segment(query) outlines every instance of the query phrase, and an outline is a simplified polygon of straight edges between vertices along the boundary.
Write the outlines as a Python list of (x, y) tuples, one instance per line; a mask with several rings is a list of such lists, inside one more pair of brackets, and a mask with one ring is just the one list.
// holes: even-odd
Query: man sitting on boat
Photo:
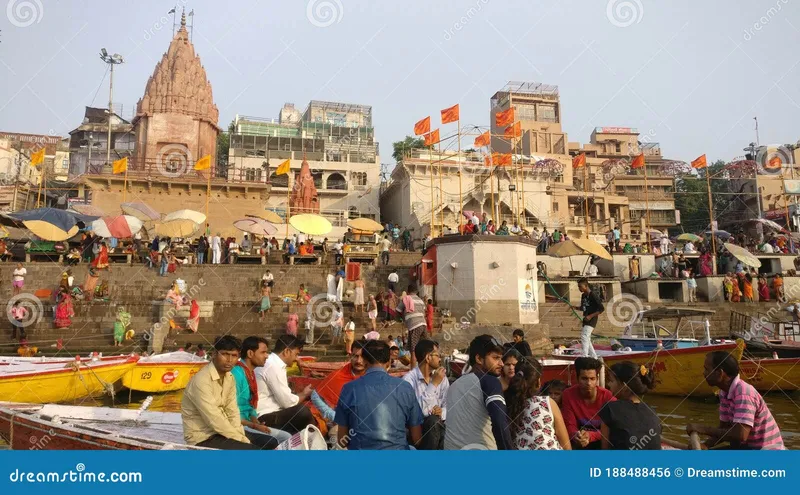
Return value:
[(365, 342), (360, 340), (353, 343), (349, 363), (338, 370), (330, 373), (323, 379), (312, 393), (310, 397), (313, 404), (312, 413), (317, 417), (322, 417), (328, 423), (333, 423), (335, 415), (335, 408), (338, 403), (342, 388), (348, 383), (362, 376), (366, 369), (365, 363), (362, 354)]
[(304, 340), (288, 334), (277, 338), (273, 351), (267, 359), (263, 367), (259, 367), (255, 371), (258, 394), (257, 408), (258, 420), (261, 424), (287, 431), (293, 434), (301, 431), (315, 422), (310, 410), (304, 403), (309, 397), (312, 391), (310, 384), (299, 394), (293, 394), (288, 384), (286, 368), (294, 364), (304, 344)]
[(763, 398), (752, 386), (739, 378), (739, 364), (733, 356), (723, 350), (707, 353), (704, 365), (704, 377), (709, 385), (720, 388), (719, 398), (720, 402), (719, 411), (720, 422), (718, 427), (708, 426), (693, 423), (686, 426), (688, 434), (695, 432), (710, 437), (705, 443), (705, 448), (711, 448), (728, 441), (731, 449), (758, 450), (784, 450), (784, 445), (780, 429)]
[(598, 359), (584, 357), (576, 358), (574, 363), (578, 384), (571, 386), (562, 393), (562, 414), (574, 449), (601, 449), (601, 427), (602, 423), (599, 412), (607, 402), (615, 400), (610, 391), (597, 385), (602, 364)]
[(237, 404), (235, 381), (231, 371), (238, 360), (241, 343), (237, 338), (229, 335), (218, 337), (214, 344), (214, 351), (211, 362), (194, 375), (185, 390), (181, 405), (181, 413), (185, 440), (189, 445), (226, 450), (253, 450), (275, 448), (277, 442), (265, 435), (265, 442), (261, 445), (253, 445), (244, 433)]
[(270, 436), (281, 442), (289, 438), (289, 434), (277, 429), (272, 429), (258, 422), (256, 411), (258, 404), (258, 393), (255, 372), (255, 368), (264, 366), (269, 354), (267, 340), (261, 337), (249, 336), (243, 340), (240, 354), (241, 358), (231, 372), (235, 379), (237, 402), (242, 424), (245, 428), (245, 434), (251, 442), (256, 443), (253, 437), (261, 434)]

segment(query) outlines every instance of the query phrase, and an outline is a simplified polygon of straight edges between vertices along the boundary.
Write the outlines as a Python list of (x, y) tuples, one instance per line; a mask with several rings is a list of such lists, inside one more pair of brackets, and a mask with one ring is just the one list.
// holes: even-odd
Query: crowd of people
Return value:
[[(613, 364), (606, 372), (608, 389), (600, 386), (602, 362), (589, 356), (575, 359), (576, 385), (570, 386), (556, 379), (542, 384), (542, 363), (489, 335), (477, 336), (468, 347), (470, 371), (451, 382), (445, 374), (439, 343), (423, 338), (412, 347), (415, 363), (403, 376), (394, 376), (392, 344), (380, 339), (355, 341), (348, 363), (316, 383), (294, 393), (288, 383), (286, 368), (294, 363), (303, 347), (303, 339), (286, 334), (277, 339), (270, 353), (267, 340), (251, 336), (241, 341), (229, 335), (215, 341), (211, 362), (192, 378), (183, 397), (182, 410), (185, 440), (191, 445), (224, 449), (272, 449), (291, 435), (315, 424), (329, 439), (332, 447), (356, 450), (406, 449), (433, 450), (582, 450), (603, 449), (626, 450), (657, 450), (662, 448), (662, 426), (658, 417), (645, 401), (646, 394), (656, 385), (653, 369), (628, 361)], [(781, 431), (760, 394), (750, 385), (740, 379), (737, 359), (723, 351), (708, 352), (703, 369), (707, 383), (720, 389), (719, 425), (687, 424), (686, 432), (708, 437), (702, 448), (783, 449)]]

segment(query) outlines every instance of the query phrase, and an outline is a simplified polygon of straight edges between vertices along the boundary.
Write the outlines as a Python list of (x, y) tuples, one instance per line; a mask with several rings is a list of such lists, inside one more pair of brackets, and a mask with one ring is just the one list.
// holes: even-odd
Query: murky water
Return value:
[[(685, 425), (692, 422), (713, 425), (718, 424), (718, 404), (712, 399), (704, 400), (691, 398), (685, 399), (674, 397), (648, 396), (646, 402), (653, 407), (663, 422), (664, 436), (675, 440), (686, 441)], [(782, 431), (786, 447), (792, 449), (800, 449), (800, 393), (789, 394), (779, 393), (771, 393), (766, 396), (766, 400)], [(133, 393), (130, 397), (126, 390), (112, 398), (108, 397), (81, 400), (78, 405), (89, 406), (105, 406), (137, 409), (146, 398), (147, 394)], [(179, 412), (182, 395), (181, 391), (172, 393), (153, 396), (153, 400), (149, 410)]]

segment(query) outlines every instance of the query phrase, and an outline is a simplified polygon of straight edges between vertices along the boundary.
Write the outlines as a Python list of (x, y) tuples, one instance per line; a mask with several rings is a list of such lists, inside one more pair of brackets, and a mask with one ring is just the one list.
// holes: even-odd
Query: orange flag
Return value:
[(691, 166), (696, 169), (700, 169), (708, 167), (707, 166), (707, 161), (705, 153), (693, 161), (691, 162)]
[(586, 155), (583, 153), (573, 158), (572, 164), (573, 168), (581, 168), (585, 166), (586, 164)]
[(504, 153), (492, 152), (490, 157), (489, 155), (485, 156), (484, 161), (486, 166), (507, 166), (512, 165), (512, 155), (509, 153)]
[(437, 129), (432, 132), (425, 134), (424, 139), (424, 146), (432, 146), (440, 141), (440, 136), (439, 129)]
[(641, 154), (637, 156), (632, 160), (631, 164), (631, 168), (633, 169), (637, 169), (644, 168), (645, 166), (645, 160), (644, 155), (642, 152)]
[(486, 132), (482, 134), (477, 137), (476, 138), (474, 142), (474, 146), (477, 147), (489, 146), (491, 141), (490, 133), (491, 132), (487, 131)]
[(460, 120), (459, 104), (454, 105), (454, 106), (441, 110), (441, 120), (442, 124), (452, 123)]
[(515, 113), (513, 107), (499, 113), (495, 114), (496, 122), (497, 127), (503, 127), (510, 126), (514, 123), (515, 119)]
[(417, 136), (425, 134), (430, 132), (430, 116), (429, 116), (417, 122), (414, 127), (414, 132)]
[(517, 138), (521, 137), (521, 122), (518, 121), (511, 126), (505, 128), (504, 137), (510, 139)]

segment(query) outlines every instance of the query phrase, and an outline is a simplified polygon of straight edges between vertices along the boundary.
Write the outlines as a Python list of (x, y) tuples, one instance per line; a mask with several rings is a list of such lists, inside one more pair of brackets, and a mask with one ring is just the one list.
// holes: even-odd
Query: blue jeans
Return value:
[(166, 276), (167, 272), (168, 264), (162, 257), (159, 273), (160, 276)]
[(197, 254), (197, 264), (201, 265), (204, 263), (205, 253), (204, 251), (198, 251)]

